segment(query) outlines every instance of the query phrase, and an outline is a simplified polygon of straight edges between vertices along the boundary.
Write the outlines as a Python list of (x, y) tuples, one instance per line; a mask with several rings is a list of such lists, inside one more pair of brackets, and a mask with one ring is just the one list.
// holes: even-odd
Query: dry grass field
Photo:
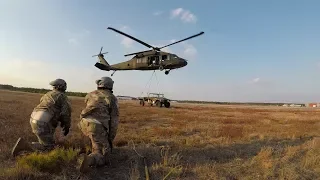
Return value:
[[(110, 164), (105, 167), (94, 169), (87, 174), (81, 176), (82, 179), (146, 179), (143, 159), (137, 154), (145, 155), (150, 179), (268, 179), (320, 179), (320, 141), (317, 137), (320, 133), (320, 110), (311, 108), (300, 108), (237, 106), (182, 104), (172, 104), (172, 108), (142, 107), (136, 101), (120, 101), (120, 123), (118, 133), (114, 143), (114, 151), (110, 156)], [(29, 117), (32, 110), (42, 95), (18, 92), (0, 91), (0, 158), (1, 178), (6, 179), (76, 179), (79, 174), (77, 170), (83, 154), (73, 153), (79, 151), (85, 142), (77, 126), (79, 114), (84, 105), (83, 99), (70, 97), (73, 109), (72, 120), (72, 128), (68, 136), (63, 138), (57, 131), (57, 142), (69, 150), (56, 151), (50, 155), (28, 155), (11, 158), (10, 153), (11, 149), (18, 137), (23, 137), (29, 142), (37, 140), (29, 127)], [(69, 157), (60, 159), (53, 156)]]

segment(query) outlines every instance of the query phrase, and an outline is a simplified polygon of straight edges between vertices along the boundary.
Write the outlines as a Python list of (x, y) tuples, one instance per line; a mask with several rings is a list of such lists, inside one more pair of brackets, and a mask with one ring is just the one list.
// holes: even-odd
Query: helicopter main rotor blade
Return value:
[(146, 50), (148, 51), (143, 51), (129, 54), (123, 55), (125, 56), (129, 56), (142, 53), (153, 51), (154, 50)]
[(129, 35), (125, 33), (111, 27), (106, 28), (109, 29), (110, 29), (123, 35), (136, 41), (142, 44), (147, 47), (151, 48), (155, 48), (154, 47), (144, 42)]
[(160, 47), (160, 49), (170, 46), (174, 44), (179, 43), (186, 40), (196, 37), (200, 35), (204, 34), (204, 32), (201, 32), (197, 34), (189, 37), (181, 40), (167, 45), (162, 47)]

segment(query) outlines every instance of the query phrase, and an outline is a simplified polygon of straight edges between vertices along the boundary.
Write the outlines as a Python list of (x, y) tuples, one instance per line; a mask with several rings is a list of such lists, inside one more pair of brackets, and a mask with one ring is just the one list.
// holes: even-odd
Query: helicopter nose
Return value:
[(182, 59), (181, 58), (183, 66), (186, 66), (188, 64), (187, 61), (188, 60)]

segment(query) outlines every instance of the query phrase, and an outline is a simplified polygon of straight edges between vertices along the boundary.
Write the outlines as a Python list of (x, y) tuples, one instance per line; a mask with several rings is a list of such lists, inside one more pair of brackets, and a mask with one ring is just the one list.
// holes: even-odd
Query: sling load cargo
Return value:
[[(155, 74), (155, 76), (157, 81), (158, 87), (159, 89), (159, 82), (156, 75), (155, 71), (154, 71), (149, 81), (146, 86), (150, 83), (149, 86), (146, 96), (142, 96), (137, 99), (139, 99), (139, 103), (141, 106), (145, 106), (146, 103), (151, 106), (163, 107), (169, 108), (170, 106), (170, 99), (166, 98), (162, 93), (149, 92), (151, 84), (152, 79)], [(143, 94), (143, 93), (144, 92), (140, 93)]]

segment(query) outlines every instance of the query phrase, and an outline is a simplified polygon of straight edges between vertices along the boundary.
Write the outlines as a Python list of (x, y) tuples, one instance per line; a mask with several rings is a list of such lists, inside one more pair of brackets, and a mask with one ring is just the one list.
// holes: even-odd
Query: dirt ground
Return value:
[[(191, 179), (320, 179), (320, 142), (319, 138), (320, 109), (314, 108), (300, 108), (244, 106), (202, 105), (173, 103), (171, 108), (162, 108), (145, 106), (141, 108), (138, 101), (131, 101), (119, 100), (120, 120), (118, 134), (114, 143), (114, 151), (110, 158), (110, 165), (95, 170), (83, 177), (83, 179), (145, 179), (144, 163), (138, 153), (146, 158), (150, 179)], [(29, 142), (37, 140), (31, 132), (29, 121), (30, 114), (39, 101), (42, 95), (28, 93), (4, 91), (0, 91), (0, 168), (14, 167), (15, 159), (10, 157), (11, 148), (19, 137), (23, 137)], [(64, 141), (77, 148), (84, 141), (77, 126), (80, 112), (85, 105), (82, 98), (70, 97), (73, 109), (72, 118), (72, 128), (68, 136), (63, 138), (57, 132), (58, 141)], [(60, 174), (56, 175), (56, 179), (74, 179), (78, 176), (77, 172), (64, 171)]]

